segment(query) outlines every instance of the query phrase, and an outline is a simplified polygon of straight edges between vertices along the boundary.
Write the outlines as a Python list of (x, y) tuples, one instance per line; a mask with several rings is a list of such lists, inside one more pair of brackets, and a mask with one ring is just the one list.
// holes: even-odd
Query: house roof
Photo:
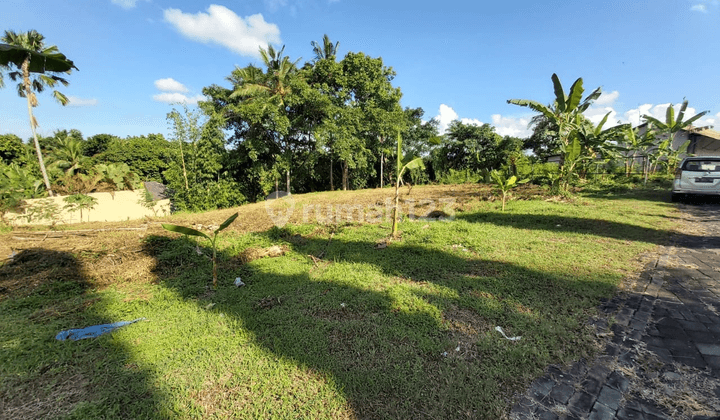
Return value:
[(710, 138), (717, 140), (720, 140), (720, 132), (711, 129), (709, 128), (703, 127), (701, 128), (695, 129), (691, 129), (690, 132), (694, 134)]
[(154, 201), (159, 200), (168, 199), (166, 188), (166, 186), (160, 183), (154, 181), (144, 182), (145, 188), (149, 191), (152, 196)]

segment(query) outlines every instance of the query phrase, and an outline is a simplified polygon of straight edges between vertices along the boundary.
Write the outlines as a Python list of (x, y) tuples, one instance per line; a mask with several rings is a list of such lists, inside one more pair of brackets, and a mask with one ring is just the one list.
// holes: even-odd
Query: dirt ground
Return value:
[[(281, 226), (285, 223), (334, 223), (340, 221), (359, 221), (390, 224), (394, 190), (388, 188), (301, 194), (266, 202), (253, 203), (234, 208), (195, 214), (184, 214), (122, 222), (99, 222), (57, 226), (52, 230), (47, 227), (18, 227), (0, 236), (0, 259), (5, 263), (0, 266), (0, 300), (16, 293), (27, 294), (44, 282), (66, 276), (77, 276), (77, 268), (55, 259), (70, 252), (80, 261), (85, 278), (92, 279), (93, 286), (101, 288), (113, 282), (122, 280), (129, 282), (154, 280), (152, 269), (155, 261), (143, 251), (143, 238), (149, 235), (175, 235), (161, 228), (161, 222), (193, 227), (210, 233), (232, 214), (238, 212), (239, 216), (227, 230), (238, 232), (264, 231), (276, 225)], [(490, 187), (476, 184), (446, 185), (403, 187), (400, 192), (401, 212), (406, 217), (446, 217), (471, 208), (477, 201), (497, 200)], [(538, 187), (523, 185), (513, 191), (517, 199), (535, 198), (543, 193)]]

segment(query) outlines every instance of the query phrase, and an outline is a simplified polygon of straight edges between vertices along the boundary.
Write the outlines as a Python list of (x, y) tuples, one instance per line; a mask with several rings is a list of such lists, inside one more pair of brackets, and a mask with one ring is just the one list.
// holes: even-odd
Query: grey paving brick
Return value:
[(593, 395), (597, 395), (600, 391), (602, 387), (602, 381), (592, 377), (587, 377), (581, 384), (582, 389), (588, 393)]
[(600, 403), (596, 403), (593, 408), (587, 420), (611, 420), (615, 418), (616, 410), (608, 407)]
[(621, 408), (616, 415), (616, 419), (621, 420), (643, 420), (644, 418), (642, 411), (639, 411), (628, 408)]
[(708, 332), (707, 328), (703, 323), (699, 322), (689, 321), (684, 320), (680, 320), (678, 321), (681, 327), (686, 330), (695, 331)]
[(568, 384), (557, 384), (552, 390), (548, 396), (553, 399), (558, 403), (563, 405), (567, 404), (568, 401), (575, 391), (574, 387)]
[(696, 343), (696, 345), (701, 354), (709, 356), (720, 356), (720, 345), (716, 344), (712, 344)]
[(588, 415), (595, 401), (595, 397), (585, 392), (576, 392), (570, 399), (568, 403), (568, 408), (570, 412), (576, 415), (581, 416)]
[(615, 411), (619, 406), (620, 401), (622, 397), (622, 393), (616, 389), (614, 389), (608, 386), (604, 386), (601, 391), (596, 401), (601, 404)]
[(534, 382), (531, 389), (531, 394), (535, 399), (547, 396), (555, 385), (555, 382), (551, 378), (547, 377), (542, 377)]
[(613, 371), (609, 376), (606, 381), (606, 385), (611, 387), (621, 392), (625, 392), (630, 384), (630, 380), (621, 373), (617, 371)]

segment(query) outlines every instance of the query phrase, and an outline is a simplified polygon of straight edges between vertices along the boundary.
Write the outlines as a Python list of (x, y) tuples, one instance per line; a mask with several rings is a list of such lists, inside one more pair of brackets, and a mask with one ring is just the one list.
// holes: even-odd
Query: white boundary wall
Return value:
[[(31, 206), (42, 200), (52, 200), (61, 211), (57, 223), (63, 223), (67, 224), (84, 222), (117, 221), (133, 220), (147, 217), (164, 216), (170, 214), (170, 199), (155, 201), (154, 211), (142, 205), (145, 197), (145, 189), (140, 189), (133, 191), (117, 191), (113, 193), (106, 192), (85, 194), (97, 199), (97, 203), (92, 210), (83, 209), (81, 221), (79, 211), (70, 212), (63, 208), (68, 204), (62, 199), (66, 196), (59, 196), (41, 199), (26, 199), (27, 206)], [(25, 217), (21, 214), (9, 212), (5, 216), (6, 220), (15, 225), (41, 224), (45, 225), (52, 224), (53, 220), (34, 220), (28, 223)]]

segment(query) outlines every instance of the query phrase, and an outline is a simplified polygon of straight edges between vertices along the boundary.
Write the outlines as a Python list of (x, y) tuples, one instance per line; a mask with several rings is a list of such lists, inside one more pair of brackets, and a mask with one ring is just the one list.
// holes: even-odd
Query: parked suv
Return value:
[(720, 156), (701, 156), (697, 157), (688, 157), (682, 160), (675, 173), (675, 178), (672, 191), (672, 201), (677, 201), (687, 195), (715, 195), (720, 196)]

